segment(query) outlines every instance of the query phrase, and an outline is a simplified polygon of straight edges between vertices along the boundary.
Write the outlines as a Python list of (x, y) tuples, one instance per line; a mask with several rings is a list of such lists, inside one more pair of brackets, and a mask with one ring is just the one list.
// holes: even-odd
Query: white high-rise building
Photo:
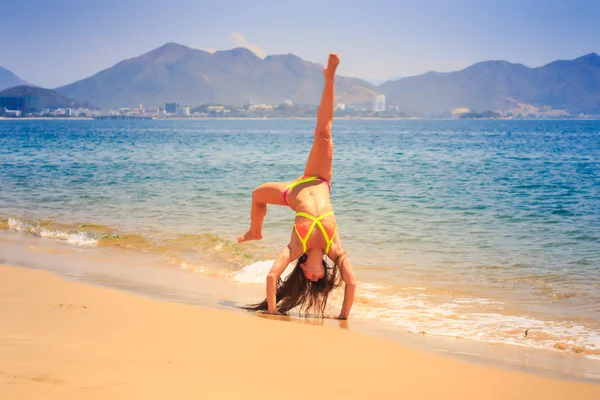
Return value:
[(378, 112), (384, 112), (386, 109), (386, 102), (385, 95), (377, 95), (379, 96), (375, 96), (373, 106), (373, 111)]

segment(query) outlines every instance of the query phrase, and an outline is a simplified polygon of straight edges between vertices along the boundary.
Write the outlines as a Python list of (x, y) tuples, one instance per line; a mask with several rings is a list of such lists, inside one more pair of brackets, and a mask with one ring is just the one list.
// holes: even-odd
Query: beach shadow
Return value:
[(224, 307), (234, 308), (239, 309), (243, 309), (237, 302), (226, 300), (222, 300), (217, 303), (217, 304)]
[(270, 314), (263, 311), (257, 311), (245, 309), (244, 306), (236, 302), (228, 300), (222, 300), (217, 303), (224, 307), (236, 309), (240, 311), (245, 311), (253, 314), (260, 318), (283, 321), (306, 324), (312, 325), (329, 326), (337, 326), (343, 329), (349, 329), (348, 320), (340, 320), (331, 316), (323, 316), (325, 317), (309, 314), (302, 314), (294, 312), (278, 315)]

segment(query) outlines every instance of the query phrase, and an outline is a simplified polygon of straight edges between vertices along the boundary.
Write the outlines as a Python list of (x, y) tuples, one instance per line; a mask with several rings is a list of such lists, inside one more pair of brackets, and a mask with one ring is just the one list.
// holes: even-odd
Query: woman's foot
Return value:
[(247, 231), (247, 232), (237, 238), (238, 243), (255, 240), (260, 240), (263, 238), (262, 233), (254, 233), (250, 231)]
[(329, 56), (328, 63), (327, 67), (323, 70), (323, 73), (326, 79), (333, 79), (335, 75), (336, 70), (339, 64), (340, 60), (339, 56), (337, 54), (331, 53)]

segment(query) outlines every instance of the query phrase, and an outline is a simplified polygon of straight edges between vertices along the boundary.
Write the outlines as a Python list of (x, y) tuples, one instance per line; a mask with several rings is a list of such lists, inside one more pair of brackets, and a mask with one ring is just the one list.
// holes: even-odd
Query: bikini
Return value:
[[(326, 255), (329, 251), (330, 247), (334, 240), (335, 235), (337, 231), (337, 224), (333, 221), (323, 220), (329, 216), (334, 215), (333, 211), (329, 211), (317, 217), (307, 213), (301, 212), (297, 212), (296, 215), (310, 220), (294, 224), (294, 229), (302, 244), (304, 254), (307, 250), (307, 243), (315, 227), (319, 227), (327, 244), (325, 250)], [(303, 177), (289, 185), (284, 192), (283, 196), (285, 203), (289, 206), (287, 199), (287, 193), (296, 186), (306, 183), (318, 180), (325, 182), (331, 191), (331, 187), (329, 182), (323, 178), (315, 176), (310, 177)]]
[(314, 176), (308, 177), (304, 176), (291, 184), (287, 187), (283, 193), (283, 198), (286, 204), (286, 205), (290, 206), (287, 200), (287, 194), (290, 190), (299, 185), (317, 180), (320, 180), (326, 183), (327, 183), (328, 187), (329, 187), (329, 191), (331, 191), (331, 187), (329, 182), (325, 179), (320, 177)]

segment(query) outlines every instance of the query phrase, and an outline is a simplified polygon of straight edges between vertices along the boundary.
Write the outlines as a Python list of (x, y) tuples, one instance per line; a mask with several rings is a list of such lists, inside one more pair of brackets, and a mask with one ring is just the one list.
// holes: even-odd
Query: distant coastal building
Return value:
[(384, 112), (386, 109), (386, 100), (385, 95), (377, 95), (379, 96), (375, 96), (373, 104), (373, 111), (376, 112)]
[(454, 117), (459, 117), (464, 114), (471, 112), (472, 111), (468, 108), (462, 107), (464, 108), (455, 108), (450, 112), (452, 113)]
[(11, 110), (4, 108), (0, 108), (0, 115), (2, 115), (6, 117), (20, 117), (21, 115), (21, 111), (19, 110)]
[(253, 99), (250, 97), (245, 97), (243, 100), (243, 105), (244, 107), (248, 107), (253, 105)]
[(179, 107), (179, 103), (177, 102), (173, 102), (169, 103), (165, 103), (165, 110), (167, 114), (177, 114)]
[(256, 105), (252, 106), (252, 109), (257, 110), (272, 110), (274, 107), (272, 105), (260, 104), (258, 105)]
[(190, 107), (185, 106), (187, 107), (182, 107), (178, 109), (178, 116), (182, 116), (185, 117), (190, 116)]
[(35, 95), (28, 95), (24, 96), (4, 96), (0, 97), (0, 108), (5, 108), (11, 110), (17, 110), (24, 113), (35, 112), (39, 110), (39, 96)]
[(335, 109), (336, 107), (336, 110), (344, 111), (346, 109), (346, 105), (343, 103), (337, 103)]

